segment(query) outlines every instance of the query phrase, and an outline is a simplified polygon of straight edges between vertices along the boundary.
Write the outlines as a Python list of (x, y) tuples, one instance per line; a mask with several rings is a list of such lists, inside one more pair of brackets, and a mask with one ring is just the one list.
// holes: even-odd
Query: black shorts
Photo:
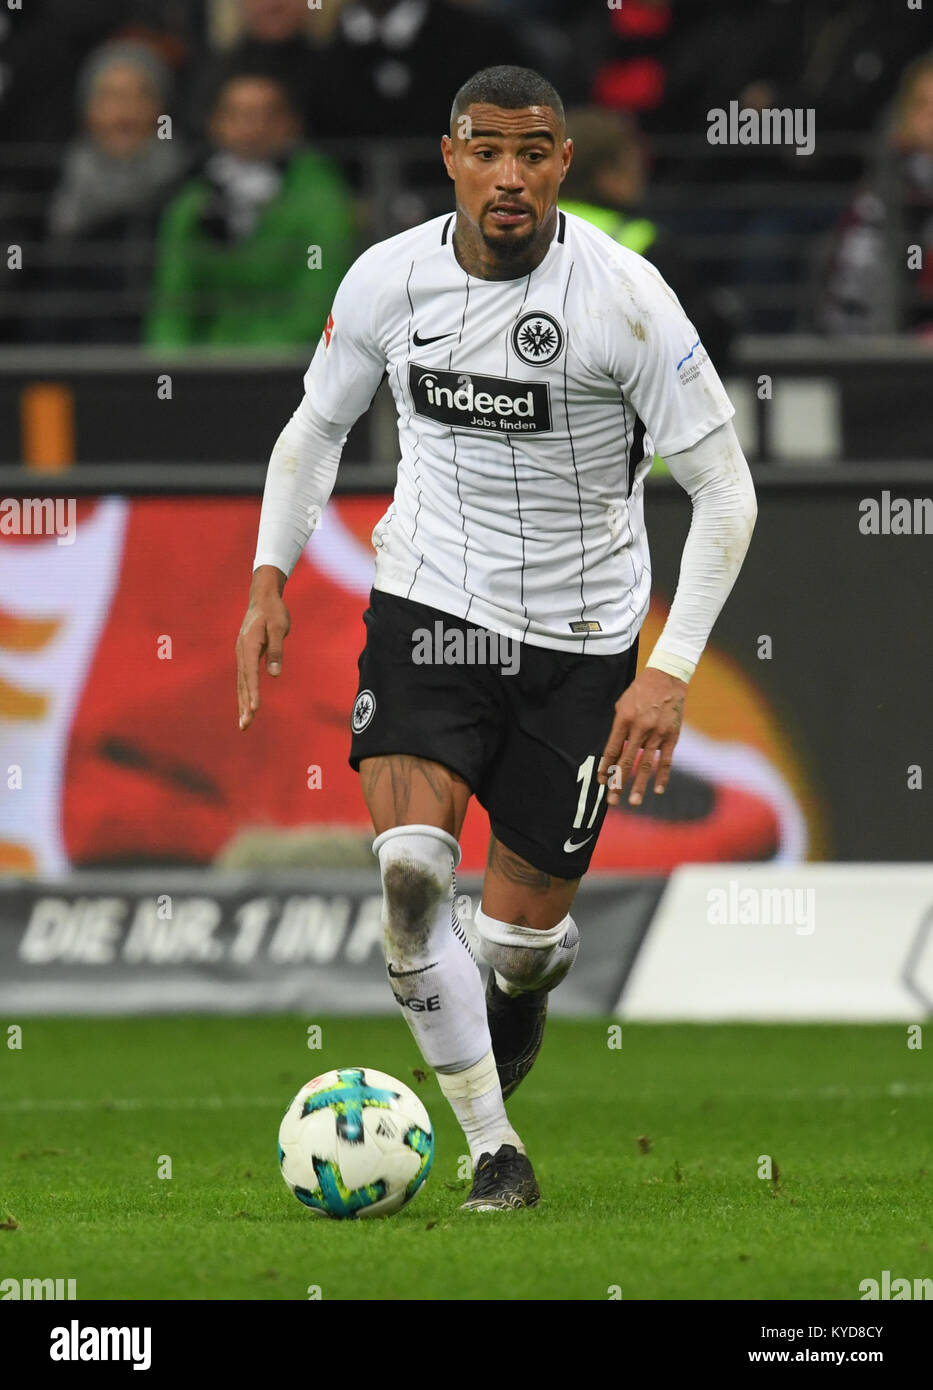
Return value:
[[(595, 777), (613, 719), (615, 702), (635, 677), (638, 643), (620, 655), (581, 655), (504, 639), (434, 608), (373, 589), (364, 619), (368, 638), (359, 660), (360, 679), (352, 716), (351, 766), (358, 772), (361, 759), (388, 754), (408, 754), (442, 763), (462, 776), (487, 812), (496, 838), (541, 871), (563, 878), (576, 879), (586, 872), (607, 809), (606, 790)], [(425, 660), (439, 654), (448, 660)]]

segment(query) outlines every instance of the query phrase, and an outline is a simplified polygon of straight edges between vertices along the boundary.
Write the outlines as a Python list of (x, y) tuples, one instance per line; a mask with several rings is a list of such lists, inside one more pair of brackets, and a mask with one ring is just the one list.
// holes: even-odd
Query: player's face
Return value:
[(478, 233), (490, 253), (508, 260), (528, 250), (543, 227), (548, 227), (572, 153), (572, 142), (564, 138), (561, 124), (551, 107), (535, 106), (514, 110), (474, 103), (455, 124), (452, 135), (443, 137), (442, 150), (449, 175), (454, 180), (458, 212)]

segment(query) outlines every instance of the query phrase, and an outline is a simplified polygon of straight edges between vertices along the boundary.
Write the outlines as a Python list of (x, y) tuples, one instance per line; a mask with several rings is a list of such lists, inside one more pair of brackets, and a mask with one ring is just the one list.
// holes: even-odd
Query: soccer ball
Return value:
[(426, 1180), (434, 1158), (434, 1137), (428, 1113), (419, 1098), (399, 1080), (371, 1068), (340, 1068), (314, 1078), (299, 1091), (285, 1113), (279, 1130), (278, 1153), (283, 1179), (297, 1198), (312, 1212), (337, 1218), (384, 1216), (397, 1212), (414, 1196)]

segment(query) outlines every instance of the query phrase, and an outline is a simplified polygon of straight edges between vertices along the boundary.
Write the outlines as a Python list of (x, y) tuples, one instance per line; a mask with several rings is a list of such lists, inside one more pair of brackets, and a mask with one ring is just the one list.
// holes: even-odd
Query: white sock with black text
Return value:
[(502, 1143), (512, 1143), (523, 1153), (523, 1145), (508, 1121), (491, 1047), (482, 978), (454, 906), (455, 869), (461, 855), (456, 839), (436, 826), (408, 825), (385, 830), (372, 844), (380, 864), (384, 891), (383, 920), (384, 951), (391, 988), (427, 1065), (432, 1068), (466, 1136), (474, 1163), (482, 1151), (495, 1153)]

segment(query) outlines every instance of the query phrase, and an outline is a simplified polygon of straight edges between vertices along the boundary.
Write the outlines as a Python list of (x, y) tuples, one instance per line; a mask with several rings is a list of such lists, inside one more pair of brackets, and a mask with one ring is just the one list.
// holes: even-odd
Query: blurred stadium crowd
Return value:
[[(450, 207), (451, 190), (436, 150), (455, 88), (481, 66), (513, 62), (537, 67), (563, 94), (577, 153), (561, 199), (655, 262), (679, 294), (715, 358), (725, 365), (735, 331), (933, 334), (933, 51), (918, 41), (924, 19), (861, 0), (613, 0), (613, 5), (566, 0), (320, 0), (164, 0), (32, 0), (19, 11), (0, 10), (0, 243), (10, 249), (0, 281), (0, 341), (273, 348), (314, 345), (340, 277), (363, 246)], [(803, 108), (815, 111), (815, 151), (709, 144), (707, 111), (733, 102), (744, 108)], [(907, 245), (923, 249), (923, 266), (908, 266)], [(309, 246), (320, 248), (309, 274)]]

